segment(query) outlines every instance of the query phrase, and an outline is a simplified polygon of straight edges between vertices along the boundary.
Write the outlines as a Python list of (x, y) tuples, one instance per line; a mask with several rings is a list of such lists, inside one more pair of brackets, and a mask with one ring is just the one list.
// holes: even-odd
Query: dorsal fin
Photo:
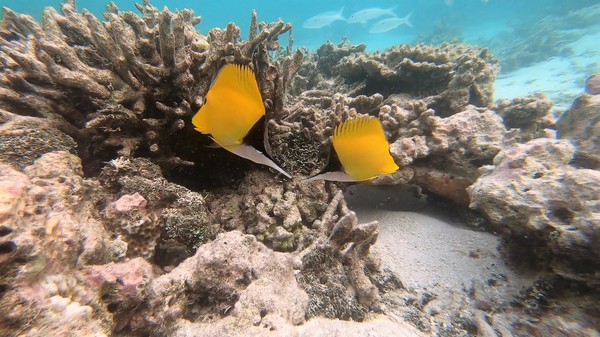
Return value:
[(377, 118), (369, 116), (362, 116), (347, 121), (339, 125), (334, 131), (333, 140), (333, 146), (345, 172), (357, 181), (368, 180), (383, 174), (387, 174), (395, 172), (398, 168), (389, 152), (389, 144), (386, 139), (381, 124)]
[(254, 73), (247, 65), (227, 64), (221, 68), (216, 79), (206, 95), (206, 101), (191, 121), (198, 132), (211, 135), (219, 143), (228, 146), (242, 143), (248, 133), (261, 117), (265, 115), (265, 109)]

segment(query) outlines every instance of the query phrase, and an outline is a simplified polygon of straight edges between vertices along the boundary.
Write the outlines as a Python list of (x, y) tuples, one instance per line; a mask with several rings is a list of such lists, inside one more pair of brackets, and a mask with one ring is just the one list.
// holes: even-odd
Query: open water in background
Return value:
[[(351, 44), (366, 43), (368, 51), (382, 50), (396, 44), (423, 42), (438, 44), (444, 41), (456, 40), (487, 47), (502, 60), (502, 54), (506, 55), (506, 46), (511, 44), (512, 40), (535, 33), (526, 31), (527, 26), (533, 26), (542, 19), (549, 16), (559, 18), (572, 11), (600, 4), (600, 0), (415, 0), (396, 1), (286, 0), (224, 0), (214, 1), (152, 0), (151, 4), (159, 8), (167, 7), (171, 10), (189, 8), (204, 18), (197, 28), (204, 34), (214, 27), (224, 27), (233, 20), (242, 30), (242, 39), (247, 37), (252, 10), (257, 9), (259, 21), (272, 22), (280, 18), (293, 24), (294, 47), (305, 47), (314, 50), (328, 40), (338, 44), (345, 36)], [(595, 26), (584, 27), (585, 23), (571, 22), (556, 28), (557, 32), (576, 32), (577, 38), (588, 37), (582, 44), (566, 39), (557, 40), (549, 35), (548, 42), (541, 44), (534, 62), (521, 65), (502, 68), (502, 75), (509, 73), (497, 82), (496, 98), (511, 98), (525, 95), (534, 91), (543, 91), (564, 110), (576, 95), (582, 92), (585, 78), (595, 72), (600, 72), (600, 24), (600, 11)], [(411, 21), (414, 27), (403, 25), (382, 34), (370, 34), (368, 30), (372, 24), (386, 17), (375, 19), (365, 24), (350, 24), (340, 20), (318, 29), (304, 29), (301, 24), (308, 18), (329, 11), (339, 11), (342, 7), (345, 18), (360, 10), (373, 7), (388, 8), (395, 6), (394, 10), (398, 17), (403, 17), (413, 11)], [(0, 4), (21, 13), (32, 15), (39, 20), (44, 7), (51, 6), (59, 9), (60, 0), (0, 0)], [(80, 1), (76, 3), (78, 9), (86, 8), (101, 18), (108, 0)], [(116, 0), (116, 4), (120, 10), (138, 12), (134, 5), (135, 0)], [(553, 61), (518, 73), (519, 68), (542, 62), (547, 59)], [(562, 53), (562, 45), (566, 46), (567, 53)], [(546, 58), (546, 50), (553, 50)], [(285, 47), (289, 42), (281, 41)]]
[[(510, 30), (512, 25), (536, 21), (547, 15), (560, 15), (569, 11), (600, 3), (596, 0), (434, 0), (376, 1), (347, 1), (333, 0), (329, 1), (303, 0), (226, 0), (212, 1), (154, 0), (150, 3), (159, 8), (167, 7), (172, 10), (186, 8), (192, 9), (204, 19), (197, 27), (203, 34), (213, 27), (225, 27), (229, 21), (234, 21), (246, 35), (252, 9), (256, 9), (260, 20), (268, 22), (275, 21), (279, 18), (294, 25), (294, 36), (297, 46), (317, 47), (327, 40), (337, 43), (345, 36), (353, 43), (367, 43), (369, 50), (383, 49), (394, 44), (416, 42), (420, 34), (430, 34), (436, 23), (444, 22), (451, 27), (462, 28), (464, 41), (473, 43), (482, 37), (490, 37), (504, 30)], [(308, 18), (327, 11), (337, 11), (344, 7), (344, 16), (348, 17), (356, 11), (372, 7), (387, 8), (394, 7), (398, 17), (402, 17), (414, 10), (411, 20), (415, 28), (404, 26), (383, 34), (368, 34), (368, 28), (376, 19), (366, 25), (356, 24), (348, 24), (339, 20), (321, 29), (302, 29), (302, 22)], [(39, 19), (44, 7), (49, 6), (59, 7), (60, 1), (56, 0), (1, 0), (0, 4), (21, 13), (29, 14)], [(108, 1), (103, 0), (77, 1), (77, 8), (86, 8), (100, 18)], [(132, 0), (116, 0), (116, 5), (122, 10), (129, 10), (137, 12)]]

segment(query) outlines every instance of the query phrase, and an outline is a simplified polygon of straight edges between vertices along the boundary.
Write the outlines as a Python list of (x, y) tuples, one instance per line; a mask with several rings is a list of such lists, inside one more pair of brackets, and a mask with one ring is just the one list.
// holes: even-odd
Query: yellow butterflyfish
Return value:
[(204, 134), (210, 134), (216, 144), (239, 156), (259, 164), (266, 165), (291, 178), (291, 176), (261, 152), (248, 144), (244, 143), (244, 139), (259, 122), (264, 123), (263, 144), (268, 153), (269, 148), (266, 129), (266, 124), (264, 120), (265, 110), (262, 98), (254, 72), (248, 66), (235, 64), (226, 64), (221, 69), (207, 94), (205, 103), (193, 117), (192, 122), (196, 130)]
[(377, 118), (368, 116), (362, 116), (344, 122), (335, 128), (332, 142), (334, 150), (342, 170), (338, 171), (322, 173), (308, 179), (309, 181), (316, 180), (349, 181), (363, 181), (370, 180), (378, 176), (395, 172), (399, 169), (389, 152), (389, 144), (386, 139), (383, 129), (380, 122)]

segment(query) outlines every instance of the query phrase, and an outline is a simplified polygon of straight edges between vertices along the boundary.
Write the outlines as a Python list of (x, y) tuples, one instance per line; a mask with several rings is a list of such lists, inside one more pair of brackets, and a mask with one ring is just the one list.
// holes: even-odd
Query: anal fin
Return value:
[(333, 172), (328, 172), (320, 174), (318, 174), (302, 181), (307, 182), (313, 181), (320, 180), (336, 181), (341, 182), (355, 182), (356, 180), (344, 172), (340, 171), (337, 171)]

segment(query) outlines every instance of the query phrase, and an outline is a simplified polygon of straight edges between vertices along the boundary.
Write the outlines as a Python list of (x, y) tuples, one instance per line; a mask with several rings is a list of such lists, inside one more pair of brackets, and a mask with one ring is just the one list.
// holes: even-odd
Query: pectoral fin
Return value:
[(239, 144), (241, 145), (228, 146), (224, 148), (233, 153), (239, 156), (252, 161), (258, 164), (265, 165), (270, 167), (276, 170), (287, 177), (287, 178), (291, 178), (291, 175), (286, 172), (270, 159), (264, 155), (264, 154), (253, 147), (245, 144)]

